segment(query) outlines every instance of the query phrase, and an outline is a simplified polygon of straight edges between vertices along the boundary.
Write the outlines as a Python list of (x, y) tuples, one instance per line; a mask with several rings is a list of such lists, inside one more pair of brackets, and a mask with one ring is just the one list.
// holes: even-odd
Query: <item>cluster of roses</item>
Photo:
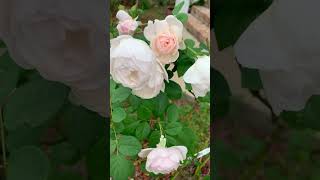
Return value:
[[(114, 81), (121, 84), (125, 87), (132, 89), (132, 94), (145, 99), (149, 99), (157, 96), (165, 87), (165, 80), (168, 81), (167, 71), (163, 66), (174, 63), (179, 57), (179, 50), (185, 48), (183, 36), (184, 26), (175, 16), (171, 15), (167, 16), (164, 20), (149, 21), (147, 25), (144, 29), (144, 36), (150, 43), (150, 45), (144, 41), (133, 37), (132, 36), (139, 25), (139, 22), (132, 18), (129, 14), (122, 10), (119, 10), (116, 16), (119, 21), (117, 28), (119, 32), (119, 36), (111, 40), (110, 59), (110, 72)], [(175, 146), (168, 148), (166, 146), (166, 138), (162, 135), (159, 143), (156, 148), (151, 148), (143, 149), (139, 154), (140, 157), (147, 157), (146, 168), (147, 171), (155, 173), (167, 174), (177, 169), (182, 161), (186, 159), (187, 148), (183, 146)], [(198, 57), (194, 64), (187, 70), (183, 77), (184, 81), (191, 84), (192, 90), (196, 97), (202, 97), (206, 95), (210, 89), (210, 56)]]

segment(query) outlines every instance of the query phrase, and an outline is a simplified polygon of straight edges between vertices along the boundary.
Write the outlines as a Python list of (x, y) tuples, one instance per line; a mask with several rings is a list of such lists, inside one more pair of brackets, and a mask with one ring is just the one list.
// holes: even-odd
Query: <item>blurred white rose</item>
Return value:
[(168, 174), (175, 170), (179, 167), (181, 162), (186, 159), (187, 149), (185, 146), (174, 146), (167, 148), (166, 147), (166, 137), (165, 139), (163, 135), (161, 135), (159, 144), (157, 144), (157, 148), (149, 148), (143, 149), (139, 152), (138, 156), (142, 158), (143, 158), (147, 157), (146, 168), (147, 172), (152, 172), (156, 174)]
[(168, 64), (174, 62), (178, 59), (179, 55), (179, 49), (184, 49), (183, 34), (183, 24), (174, 16), (170, 15), (165, 18), (165, 20), (156, 20), (153, 22), (149, 21), (147, 26), (144, 30), (144, 35), (150, 43), (151, 48), (159, 60), (163, 64)]
[(259, 69), (265, 92), (268, 99), (272, 106), (274, 111), (278, 114), (283, 110), (298, 111), (303, 109), (308, 99), (314, 94), (320, 94), (320, 24), (313, 21), (314, 17), (320, 17), (320, 12), (318, 8), (320, 5), (320, 1), (314, 0), (298, 1), (300, 0), (275, 0), (271, 6), (249, 26), (247, 30), (242, 35), (237, 42), (235, 46), (235, 53), (239, 62), (246, 67)]
[[(107, 70), (109, 54), (106, 50), (107, 44), (105, 40), (108, 35), (105, 29), (106, 15), (106, 3), (102, 1), (91, 2), (83, 0), (57, 1), (41, 0), (20, 1), (15, 0), (0, 0), (0, 37), (6, 44), (10, 54), (14, 61), (21, 66), (28, 69), (37, 69), (43, 77), (49, 80), (62, 82), (71, 88), (71, 96), (73, 101), (105, 116), (107, 107), (107, 86), (106, 79), (108, 75)], [(73, 7), (77, 4), (77, 8)]]
[(187, 70), (183, 76), (184, 81), (187, 83), (191, 84), (193, 93), (194, 93), (196, 97), (204, 97), (210, 90), (210, 57), (208, 56), (200, 56), (202, 57), (198, 57), (198, 58), (192, 66)]
[(116, 16), (119, 21), (118, 26), (117, 24), (117, 29), (120, 35), (132, 35), (137, 28), (138, 26), (138, 22), (134, 19), (126, 12), (123, 10), (119, 10), (116, 15)]
[(128, 35), (121, 35), (116, 38), (111, 40), (110, 61), (110, 72), (113, 78), (116, 82), (120, 83), (124, 86), (132, 89), (132, 93), (142, 98), (147, 99), (152, 98), (158, 95), (162, 89), (164, 91), (164, 79), (168, 80), (167, 74), (164, 68), (156, 59), (153, 53), (148, 44), (141, 40), (135, 39)]

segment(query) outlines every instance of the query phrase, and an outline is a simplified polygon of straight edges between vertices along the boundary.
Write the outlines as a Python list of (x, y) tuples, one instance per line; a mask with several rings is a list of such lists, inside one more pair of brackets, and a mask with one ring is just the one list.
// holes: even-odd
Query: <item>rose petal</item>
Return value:
[(132, 18), (127, 12), (123, 10), (119, 10), (116, 15), (116, 18), (120, 21), (124, 21), (129, 19), (133, 19)]
[(145, 148), (147, 149), (143, 149), (139, 152), (138, 156), (142, 158), (144, 158), (148, 156), (148, 154), (155, 148)]

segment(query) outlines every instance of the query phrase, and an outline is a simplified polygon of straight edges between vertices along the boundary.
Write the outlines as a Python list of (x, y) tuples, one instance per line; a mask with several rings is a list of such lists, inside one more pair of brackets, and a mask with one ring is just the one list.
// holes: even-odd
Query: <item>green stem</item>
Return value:
[(163, 133), (163, 128), (159, 119), (158, 122), (160, 130), (160, 134), (162, 137)]
[(174, 177), (170, 180), (175, 180), (179, 174), (181, 172), (177, 171), (174, 175)]
[(192, 52), (195, 56), (198, 56), (198, 53), (192, 49), (188, 47), (185, 47)]
[(119, 144), (117, 134), (115, 129), (113, 125), (113, 123), (111, 126), (115, 135), (116, 146), (117, 152), (116, 150), (118, 156), (119, 153)]
[(198, 166), (195, 172), (195, 175), (199, 176), (200, 172), (200, 170), (203, 169), (201, 168), (205, 166), (208, 161), (209, 161), (210, 157), (207, 158), (207, 159)]
[(6, 153), (5, 132), (3, 118), (2, 107), (0, 107), (0, 120), (1, 136), (1, 140), (2, 150), (3, 160), (4, 174), (6, 174), (6, 168), (7, 162)]

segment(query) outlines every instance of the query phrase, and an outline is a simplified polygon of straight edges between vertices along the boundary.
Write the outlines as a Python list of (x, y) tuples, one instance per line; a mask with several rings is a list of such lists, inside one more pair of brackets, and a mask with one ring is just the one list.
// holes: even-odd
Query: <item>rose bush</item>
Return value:
[[(175, 102), (183, 98), (183, 91), (179, 84), (173, 80), (175, 75), (184, 80), (188, 91), (194, 95), (199, 101), (209, 103), (210, 79), (210, 59), (207, 47), (203, 44), (199, 47), (195, 47), (195, 41), (188, 39), (184, 39), (183, 34), (184, 29), (183, 24), (187, 15), (180, 12), (183, 2), (175, 7), (174, 14), (168, 16), (162, 20), (149, 21), (141, 32), (124, 36), (120, 27), (112, 34), (110, 54), (111, 108), (111, 144), (110, 148), (111, 158), (111, 179), (124, 179), (135, 177), (136, 166), (143, 173), (151, 177), (174, 176), (183, 168), (190, 166), (192, 162), (199, 161), (196, 156), (203, 157), (206, 153), (197, 154), (197, 134), (190, 129), (185, 123), (179, 120), (179, 108)], [(126, 14), (122, 8), (117, 14)], [(129, 10), (132, 14), (138, 14), (133, 11), (136, 7)], [(123, 26), (119, 20), (117, 27)], [(198, 172), (191, 176), (200, 176)]]

